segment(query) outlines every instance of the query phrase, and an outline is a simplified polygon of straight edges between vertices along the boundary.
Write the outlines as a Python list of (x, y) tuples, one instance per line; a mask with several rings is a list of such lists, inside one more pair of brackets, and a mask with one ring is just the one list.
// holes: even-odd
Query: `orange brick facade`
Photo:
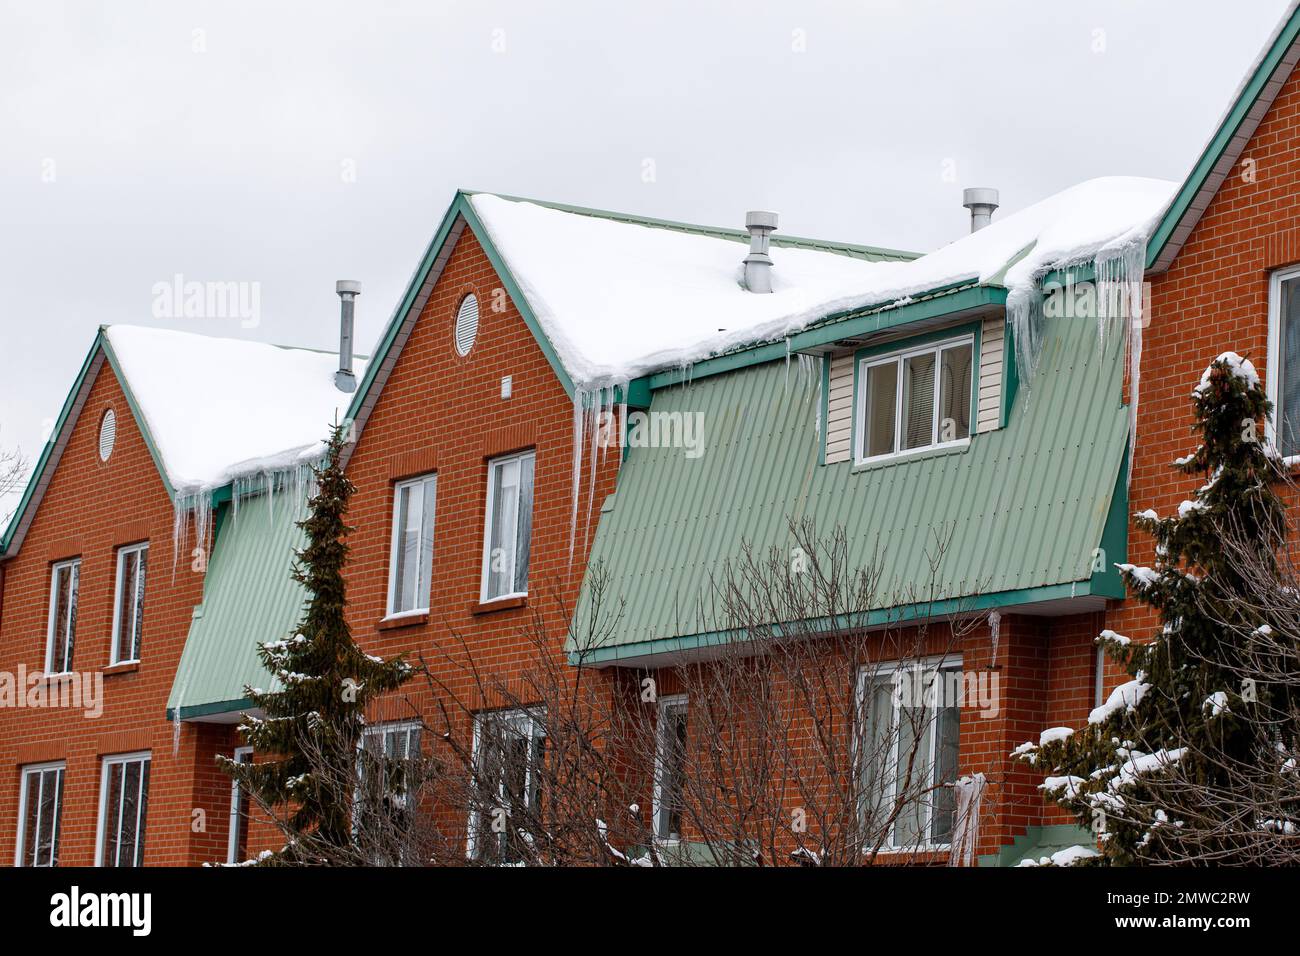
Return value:
[[(576, 545), (570, 555), (573, 406), (472, 232), (467, 229), (456, 244), (354, 450), (347, 469), (356, 486), (351, 518), (348, 621), (368, 653), (421, 655), (457, 693), (472, 699), (472, 686), (440, 656), (462, 643), (484, 670), (520, 677), (535, 657), (523, 630), (534, 613), (543, 614), (558, 652), (585, 566), (584, 523), (593, 534), (601, 500), (615, 488), (617, 464), (613, 453), (600, 465), (592, 495), (584, 470)], [(12, 861), (16, 838), (19, 771), (24, 763), (67, 761), (62, 857), (67, 864), (93, 863), (102, 757), (144, 749), (152, 753), (146, 863), (187, 866), (224, 859), (231, 786), (212, 759), (238, 743), (230, 725), (166, 722), (164, 708), (194, 606), (202, 599), (202, 577), (171, 555), (172, 506), (118, 384), (106, 364), (101, 370), (20, 553), (0, 567), (0, 670), (43, 667), (52, 561), (77, 556), (83, 559), (75, 670), (101, 672), (108, 666), (116, 547), (141, 540), (150, 541), (150, 570), (143, 661), (138, 667), (104, 675), (103, 715), (0, 708), (0, 863)], [(1174, 472), (1169, 463), (1191, 449), (1189, 391), (1213, 357), (1230, 348), (1248, 356), (1265, 372), (1270, 270), (1300, 262), (1300, 76), (1292, 75), (1246, 149), (1253, 175), (1228, 178), (1168, 272), (1152, 277), (1151, 321), (1144, 334), (1141, 398), (1129, 510), (1169, 513), (1197, 487)], [(1152, 633), (1155, 618), (1131, 601), (1117, 601), (1104, 612), (1052, 618), (1005, 614), (994, 661), (987, 626), (968, 634), (962, 648), (965, 669), (996, 667), (1001, 691), (999, 714), (983, 718), (970, 706), (962, 713), (960, 773), (985, 772), (990, 782), (977, 853), (991, 854), (1034, 825), (1071, 822), (1044, 802), (1036, 787), (1042, 775), (1007, 759), (1012, 748), (1050, 726), (1080, 725), (1095, 702), (1095, 635), (1106, 626), (1139, 639)], [(522, 449), (536, 450), (536, 465), (528, 605), (480, 607), (479, 598), (489, 458)], [(429, 472), (438, 476), (431, 610), (427, 617), (385, 622), (395, 481)], [(455, 308), (468, 291), (483, 305), (476, 345), (464, 358), (453, 347)], [(108, 463), (96, 451), (99, 418), (107, 406), (118, 411), (117, 445)], [(1151, 544), (1130, 528), (1129, 561), (1150, 563)], [(434, 701), (422, 682), (404, 695), (431, 719)], [(255, 830), (251, 847), (272, 846), (273, 835), (264, 826)], [(405, 703), (394, 700), (373, 717), (402, 717)], [(501, 398), (501, 379), (512, 380), (511, 397)], [(1108, 672), (1106, 691), (1120, 679)]]
[[(82, 412), (20, 553), (3, 565), (3, 602), (0, 606), (0, 671), (38, 673), (44, 670), (52, 562), (80, 557), (81, 571), (73, 671), (85, 675), (102, 674), (102, 715), (88, 718), (83, 708), (0, 708), (0, 807), (0, 860), (11, 864), (15, 853), (20, 766), (58, 760), (66, 763), (61, 857), (68, 865), (94, 864), (102, 758), (127, 752), (150, 751), (152, 764), (147, 821), (146, 860), (179, 865), (224, 858), (230, 786), (215, 767), (214, 754), (234, 746), (230, 727), (185, 725), (177, 739), (164, 711), (194, 606), (201, 600), (202, 576), (193, 572), (188, 554), (172, 564), (173, 507), (114, 373), (105, 362), (98, 371)], [(146, 611), (140, 664), (109, 667), (117, 548), (143, 541), (149, 542)], [(107, 408), (115, 409), (117, 439), (107, 462), (98, 453), (99, 422)]]

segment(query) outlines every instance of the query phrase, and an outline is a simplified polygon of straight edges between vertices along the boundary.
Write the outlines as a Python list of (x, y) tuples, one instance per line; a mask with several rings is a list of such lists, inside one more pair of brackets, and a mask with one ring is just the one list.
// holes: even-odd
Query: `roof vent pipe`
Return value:
[(966, 188), (963, 192), (963, 206), (971, 211), (971, 233), (976, 232), (990, 224), (993, 213), (999, 206), (999, 193), (997, 189), (991, 188)]
[(361, 286), (360, 281), (350, 280), (337, 280), (336, 291), (341, 300), (340, 341), (339, 352), (339, 368), (334, 377), (335, 385), (342, 391), (351, 393), (356, 390), (356, 380), (353, 372), (354, 332), (354, 308), (356, 296), (360, 294)]
[(760, 211), (749, 211), (746, 216), (746, 227), (750, 234), (750, 250), (744, 261), (744, 283), (747, 290), (753, 293), (772, 293), (771, 277), (772, 261), (769, 255), (769, 235), (777, 228), (778, 216), (776, 212)]

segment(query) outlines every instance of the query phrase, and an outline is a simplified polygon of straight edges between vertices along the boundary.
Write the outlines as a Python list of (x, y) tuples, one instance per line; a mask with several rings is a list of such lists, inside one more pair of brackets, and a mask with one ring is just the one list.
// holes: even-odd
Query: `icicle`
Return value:
[(789, 380), (791, 357), (791, 340), (788, 336), (785, 340), (785, 391), (788, 395), (789, 387)]
[(1128, 356), (1129, 398), (1128, 470), (1125, 483), (1131, 480), (1135, 446), (1137, 414), (1139, 403), (1143, 315), (1143, 295), (1146, 241), (1131, 241), (1117, 249), (1106, 250), (1097, 254), (1094, 264), (1094, 272), (1097, 278), (1098, 327), (1099, 341), (1103, 346), (1107, 330), (1114, 322), (1118, 324)]
[(571, 520), (569, 550), (569, 566), (572, 567), (576, 537), (577, 520), (580, 491), (580, 481), (582, 460), (584, 407), (586, 394), (582, 388), (576, 386), (574, 391), (572, 473), (571, 512)]
[(1042, 293), (1037, 278), (1030, 283), (1012, 289), (1008, 295), (1006, 305), (1007, 319), (1011, 326), (1015, 347), (1015, 361), (1020, 387), (1028, 394), (1032, 386), (1033, 377), (1043, 344), (1043, 312)]
[[(584, 525), (583, 554), (587, 554), (592, 513), (595, 508), (595, 501), (599, 438), (601, 431), (601, 417), (605, 404), (605, 391), (599, 388), (595, 392), (596, 406), (592, 409), (590, 429), (590, 442), (591, 454), (588, 496), (588, 508)], [(609, 406), (613, 407), (613, 393), (611, 388), (609, 395)]]
[(177, 756), (179, 752), (181, 729), (181, 712), (188, 684), (188, 678), (182, 685), (177, 695), (176, 703), (173, 712), (173, 757)]
[(1000, 626), (1001, 614), (999, 610), (993, 609), (988, 616), (988, 624), (990, 633), (991, 655), (990, 664), (996, 666), (1000, 639)]
[(954, 785), (956, 818), (951, 843), (949, 866), (971, 866), (974, 861), (974, 853), (979, 841), (980, 817), (982, 799), (986, 784), (984, 773), (977, 773), (972, 776), (961, 777)]

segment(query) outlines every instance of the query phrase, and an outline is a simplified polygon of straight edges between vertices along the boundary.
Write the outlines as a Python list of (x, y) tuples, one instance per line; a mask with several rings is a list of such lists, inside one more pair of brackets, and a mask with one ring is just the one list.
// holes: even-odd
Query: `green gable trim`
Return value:
[(914, 323), (985, 307), (1004, 307), (1008, 293), (1006, 288), (965, 284), (946, 287), (927, 293), (928, 297), (903, 305), (895, 305), (891, 302), (831, 315), (805, 330), (778, 341), (751, 346), (696, 363), (688, 369), (674, 368), (649, 376), (651, 389), (661, 389), (785, 358), (787, 354), (832, 346), (838, 341), (896, 329)]
[(145, 418), (106, 335), (107, 326), (100, 326), (71, 388), (66, 397), (54, 427), (39, 456), (31, 477), (0, 543), (0, 556), (8, 555), (10, 545), (28, 507), (32, 505), (34, 496), (56, 447), (83, 390), (91, 387), (87, 377), (96, 366), (96, 355), (101, 352), (116, 378), (139, 431), (143, 437), (164, 488), (170, 498), (174, 499), (176, 494), (167, 476), (162, 457)]
[(1129, 520), (1128, 509), (1129, 505), (1128, 486), (1129, 453), (1126, 447), (1124, 452), (1108, 508), (1106, 521), (1099, 546), (1101, 569), (1093, 572), (1090, 583), (1093, 593), (1116, 599), (1122, 599), (1127, 596), (1124, 582), (1115, 565), (1127, 561), (1127, 553)]
[(1285, 56), (1300, 34), (1300, 10), (1295, 10), (1280, 30), (1236, 99), (1213, 137), (1202, 153), (1165, 213), (1148, 243), (1146, 260), (1148, 269), (1161, 257), (1174, 232), (1206, 185), (1207, 181), (1246, 119), (1256, 101)]
[(175, 499), (176, 493), (166, 474), (163, 459), (128, 380), (124, 373), (108, 338), (104, 333), (104, 327), (100, 329), (100, 341), (107, 359), (112, 368), (145, 441), (147, 447), (170, 498)]
[(78, 395), (92, 366), (103, 339), (103, 331), (101, 327), (79, 370), (73, 385), (66, 397), (54, 427), (39, 456), (31, 477), (0, 542), (0, 555), (7, 554), (10, 543), (38, 486), (42, 475), (57, 444), (57, 440), (70, 416)]
[[(940, 600), (873, 610), (866, 613), (802, 622), (823, 629), (827, 632), (877, 629), (981, 612), (1050, 601), (1092, 596), (1089, 581)], [(568, 661), (574, 665), (594, 666), (654, 655), (688, 653), (722, 646), (746, 639), (743, 631), (724, 630), (586, 650), (567, 649)], [(780, 636), (783, 628), (771, 626), (772, 636)]]

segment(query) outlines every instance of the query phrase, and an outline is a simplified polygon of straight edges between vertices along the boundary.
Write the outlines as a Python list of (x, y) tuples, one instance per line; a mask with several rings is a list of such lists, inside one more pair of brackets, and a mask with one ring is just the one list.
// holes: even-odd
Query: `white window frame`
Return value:
[[(541, 709), (518, 708), (508, 710), (484, 711), (475, 714), (472, 739), (472, 772), (479, 773), (484, 723), (490, 720), (506, 722), (517, 725), (521, 732), (526, 734), (530, 743), (540, 737), (544, 754), (545, 743), (544, 722), (545, 711)], [(472, 806), (470, 815), (467, 839), (467, 859), (476, 860), (482, 824), (482, 819), (478, 806)], [(533, 790), (531, 777), (535, 771), (531, 758), (525, 769), (524, 793), (526, 799)], [(503, 797), (498, 786), (498, 796)]]
[(675, 838), (663, 838), (659, 836), (660, 830), (659, 822), (660, 814), (668, 810), (663, 804), (664, 763), (667, 747), (669, 743), (666, 733), (667, 725), (665, 718), (667, 711), (673, 708), (681, 708), (686, 711), (689, 728), (689, 711), (688, 696), (684, 694), (663, 696), (658, 699), (655, 731), (656, 739), (652, 811), (652, 835), (656, 843), (663, 846), (671, 846), (680, 843), (680, 834)]
[[(949, 670), (961, 670), (962, 658), (960, 654), (945, 654), (909, 661), (892, 661), (863, 666), (859, 669), (856, 699), (858, 716), (865, 713), (867, 687), (878, 678), (901, 672), (906, 673), (919, 666), (923, 671), (936, 673)], [(888, 839), (881, 849), (882, 853), (944, 852), (951, 849), (951, 843), (932, 843), (930, 836), (933, 820), (933, 799), (926, 800), (921, 831), (926, 837), (925, 841), (910, 845), (896, 843), (898, 819), (892, 824)], [(893, 795), (897, 788), (898, 748), (903, 736), (898, 732), (899, 720), (899, 703), (896, 698), (891, 704), (889, 733), (895, 744), (882, 772), (886, 781), (885, 791)], [(930, 734), (929, 762), (930, 772), (929, 788), (934, 786), (934, 777), (938, 767), (938, 749), (939, 745), (938, 716), (937, 711), (934, 717), (934, 728)], [(855, 779), (861, 786), (863, 748), (863, 727), (860, 717), (855, 721), (854, 738), (855, 744), (854, 767)], [(958, 741), (958, 769), (961, 763), (960, 731)], [(954, 815), (954, 833), (958, 821)]]
[[(387, 754), (383, 747), (383, 739), (390, 733), (404, 733), (404, 752), (396, 759), (411, 760), (412, 731), (419, 733), (424, 729), (418, 720), (398, 720), (365, 725), (358, 740), (358, 750), (364, 750), (368, 739), (375, 737), (381, 737), (380, 755), (387, 759)], [(406, 797), (404, 793), (396, 800), (400, 805), (404, 805)], [(416, 757), (420, 756), (419, 748), (422, 744), (417, 743)]]
[[(1266, 367), (1266, 394), (1273, 406), (1273, 413), (1266, 423), (1265, 436), (1270, 448), (1280, 453), (1281, 447), (1276, 434), (1276, 422), (1280, 420), (1282, 409), (1279, 401), (1280, 397), (1282, 344), (1281, 340), (1282, 304), (1281, 290), (1283, 282), (1292, 279), (1300, 280), (1300, 265), (1274, 271), (1270, 277)], [(1292, 456), (1287, 463), (1300, 460), (1300, 456)]]
[[(241, 825), (241, 783), (236, 779), (232, 779), (231, 801), (228, 833), (227, 864), (235, 864), (244, 862), (238, 859), (237, 854)], [(253, 750), (252, 746), (239, 746), (234, 749), (232, 759), (237, 763), (244, 764), (252, 762)]]
[[(485, 603), (527, 596), (527, 589), (489, 596), (489, 585), (491, 577), (491, 532), (494, 513), (494, 491), (498, 468), (515, 461), (533, 460), (533, 478), (534, 500), (530, 505), (532, 516), (530, 520), (530, 539), (532, 523), (535, 519), (536, 457), (535, 448), (494, 458), (488, 460), (488, 473), (481, 575), (480, 602)], [(519, 550), (518, 525), (516, 520), (515, 536), (512, 552), (512, 560), (517, 563)], [(531, 545), (530, 541), (530, 571), (531, 567)], [(512, 570), (512, 584), (514, 574)]]
[[(61, 790), (66, 784), (66, 762), (61, 760), (20, 766), (20, 789), (18, 805), (18, 821), (14, 862), (14, 867), (35, 867), (35, 863), (24, 860), (29, 848), (25, 846), (27, 807), (31, 797), (29, 775), (39, 776), (40, 785), (43, 789), (45, 773), (52, 770), (58, 771)], [(52, 847), (58, 844), (61, 828), (61, 816), (63, 809), (63, 803), (60, 794), (56, 792), (53, 813)], [(41, 822), (40, 811), (42, 791), (36, 793), (38, 815), (34, 837), (39, 841)], [(57, 860), (52, 852), (52, 865), (57, 865)]]
[[(391, 529), (389, 579), (386, 608), (386, 616), (390, 618), (429, 613), (429, 605), (402, 610), (395, 609), (398, 586), (397, 573), (398, 559), (402, 530), (399, 525), (401, 496), (404, 489), (421, 488), (426, 484), (433, 484), (434, 512), (432, 529), (436, 537), (436, 520), (438, 493), (437, 484), (437, 473), (430, 473), (395, 483), (394, 488)], [(435, 542), (431, 540), (427, 567), (423, 562), (424, 557), (417, 548), (416, 588), (418, 593), (423, 576), (427, 573), (431, 576)], [(417, 496), (423, 509), (423, 493)], [(430, 596), (432, 591), (430, 583)]]
[[(95, 858), (95, 866), (100, 867), (106, 866), (103, 859), (106, 843), (107, 807), (109, 777), (113, 766), (135, 762), (147, 763), (151, 766), (151, 751), (138, 751), (134, 752), (104, 756), (101, 761), (101, 773)], [(138, 845), (141, 839), (140, 826), (141, 798), (146, 792), (144, 785), (144, 777), (142, 771), (137, 796), (136, 840)], [(120, 829), (120, 810), (115, 825)], [(143, 865), (143, 853), (141, 853), (141, 862)]]
[(56, 562), (51, 565), (49, 611), (47, 629), (47, 637), (44, 669), (45, 673), (71, 673), (71, 655), (66, 653), (69, 638), (73, 639), (73, 651), (75, 655), (75, 618), (70, 609), (68, 625), (70, 633), (66, 632), (62, 637), (65, 651), (65, 669), (57, 672), (52, 671), (54, 660), (54, 647), (58, 598), (59, 571), (66, 568), (72, 569), (70, 581), (76, 581), (76, 590), (79, 599), (79, 582), (81, 557)]
[[(120, 547), (117, 552), (110, 665), (139, 663), (140, 655), (122, 657), (122, 623), (120, 619), (124, 576), (128, 557), (135, 554), (147, 554), (149, 547), (148, 541)], [(137, 636), (135, 631), (142, 627), (142, 622), (135, 612), (143, 603), (143, 596), (136, 601), (132, 601), (132, 639)], [(147, 567), (144, 575), (137, 575), (137, 587), (142, 589), (147, 587)], [(140, 635), (141, 649), (143, 646), (142, 635)]]
[[(974, 333), (966, 334), (922, 345), (901, 348), (891, 352), (860, 357), (857, 366), (857, 396), (855, 414), (854, 461), (858, 466), (908, 457), (940, 450), (969, 446), (976, 404), (974, 384), (978, 367)], [(970, 345), (972, 379), (971, 416), (965, 437), (947, 442), (939, 442), (939, 417), (942, 382), (942, 351), (964, 345)], [(911, 449), (903, 449), (903, 428), (904, 368), (907, 360), (928, 353), (935, 353), (933, 416), (931, 432), (933, 443)], [(867, 408), (869, 396), (867, 374), (870, 367), (896, 365), (894, 425), (894, 451), (873, 456), (866, 456), (868, 432)]]

